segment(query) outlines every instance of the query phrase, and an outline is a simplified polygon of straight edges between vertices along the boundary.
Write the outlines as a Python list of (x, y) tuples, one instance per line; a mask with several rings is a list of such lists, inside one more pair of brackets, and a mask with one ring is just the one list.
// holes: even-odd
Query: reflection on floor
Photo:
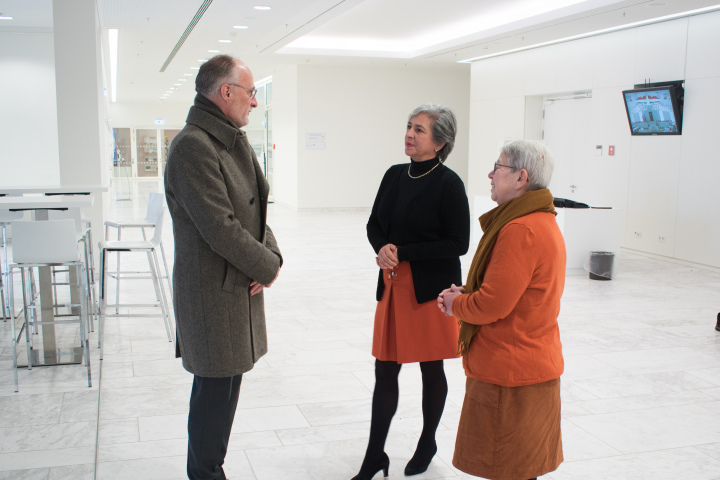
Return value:
[[(601, 282), (578, 276), (568, 277), (560, 320), (567, 369), (563, 377), (563, 435), (566, 461), (559, 470), (541, 478), (558, 480), (635, 479), (720, 480), (720, 334), (712, 328), (720, 305), (720, 272), (623, 253), (613, 281)], [(376, 275), (372, 251), (365, 239), (366, 211), (300, 213), (272, 204), (268, 218), (286, 258), (281, 277), (266, 295), (270, 351), (244, 379), (226, 466), (227, 475), (234, 480), (336, 480), (352, 478), (360, 466), (367, 440), (374, 376), (370, 351)], [(20, 393), (13, 393), (9, 322), (0, 323), (0, 479), (76, 480), (179, 479), (185, 477), (186, 415), (192, 377), (175, 358), (160, 319), (108, 319), (105, 337), (105, 358), (101, 365), (93, 348), (93, 388), (88, 390), (82, 366), (36, 368), (20, 371)], [(400, 404), (387, 444), (392, 479), (404, 478), (402, 471), (413, 451), (422, 425), (420, 371), (412, 364), (402, 369)], [(439, 454), (421, 479), (470, 479), (451, 466), (454, 438), (463, 397), (464, 375), (459, 361), (445, 362), (451, 391), (438, 436)], [(120, 184), (110, 195), (112, 216), (119, 219), (144, 218), (148, 193), (163, 188), (157, 181)], [(153, 295), (151, 285), (138, 281), (122, 284), (123, 299), (140, 302)], [(172, 246), (171, 223), (166, 217), (164, 239), (169, 251)], [(77, 331), (58, 332), (60, 341), (72, 342)]]

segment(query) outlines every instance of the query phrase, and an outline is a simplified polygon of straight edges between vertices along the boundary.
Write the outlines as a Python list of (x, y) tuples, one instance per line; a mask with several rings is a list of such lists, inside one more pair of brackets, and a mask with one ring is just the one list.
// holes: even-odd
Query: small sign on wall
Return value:
[(325, 133), (306, 133), (306, 149), (311, 150), (325, 150)]

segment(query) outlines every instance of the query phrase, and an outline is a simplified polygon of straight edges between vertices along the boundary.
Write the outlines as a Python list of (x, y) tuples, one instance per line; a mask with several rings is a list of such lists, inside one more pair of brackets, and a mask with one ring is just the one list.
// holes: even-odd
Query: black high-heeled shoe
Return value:
[(361, 467), (360, 472), (354, 477), (350, 480), (371, 480), (375, 475), (377, 473), (382, 470), (384, 477), (388, 477), (389, 473), (389, 458), (385, 452), (383, 452), (382, 456), (376, 461), (374, 465), (368, 468)]
[(421, 449), (419, 445), (415, 453), (406, 466), (404, 472), (405, 476), (413, 476), (425, 472), (428, 468), (433, 458), (437, 452), (436, 442), (430, 450)]

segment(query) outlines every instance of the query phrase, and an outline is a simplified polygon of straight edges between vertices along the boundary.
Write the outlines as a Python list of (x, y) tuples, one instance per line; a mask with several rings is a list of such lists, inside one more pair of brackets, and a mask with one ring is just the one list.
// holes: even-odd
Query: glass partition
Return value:
[(137, 161), (137, 177), (158, 177), (158, 146), (157, 129), (136, 129)]

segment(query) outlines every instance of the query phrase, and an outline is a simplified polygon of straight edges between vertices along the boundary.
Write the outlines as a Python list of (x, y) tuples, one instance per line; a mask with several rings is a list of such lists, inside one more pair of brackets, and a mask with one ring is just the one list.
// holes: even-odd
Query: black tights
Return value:
[[(398, 380), (401, 364), (391, 361), (384, 361), (376, 360), (375, 367), (376, 382), (373, 396), (371, 425), (369, 442), (361, 471), (374, 466), (384, 451), (384, 447), (392, 419), (397, 409), (399, 395)], [(418, 445), (418, 450), (431, 450), (435, 448), (435, 434), (442, 416), (447, 395), (448, 387), (443, 367), (443, 360), (420, 362), (423, 385), (422, 409), (423, 415), (423, 428)]]

